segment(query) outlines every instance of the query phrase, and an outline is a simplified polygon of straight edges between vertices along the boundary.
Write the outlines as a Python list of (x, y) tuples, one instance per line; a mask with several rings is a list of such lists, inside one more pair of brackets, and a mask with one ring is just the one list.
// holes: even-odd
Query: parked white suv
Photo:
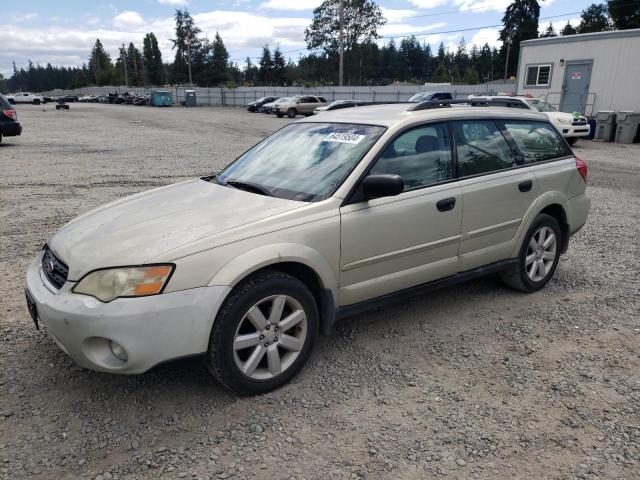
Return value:
[(24, 103), (28, 103), (38, 105), (41, 103), (45, 103), (43, 97), (29, 92), (19, 92), (14, 94), (7, 96), (8, 101), (13, 104)]
[(490, 101), (497, 105), (527, 109), (540, 112), (546, 115), (549, 120), (554, 126), (567, 140), (572, 146), (580, 138), (588, 137), (590, 133), (590, 126), (587, 119), (584, 115), (562, 112), (558, 112), (554, 106), (541, 99), (528, 96), (475, 96), (471, 95), (468, 99), (473, 100), (485, 99)]
[(585, 224), (590, 203), (586, 193), (587, 168), (542, 114), (506, 108), (458, 107), (398, 104), (339, 110), (289, 124), (243, 154), (220, 173), (148, 191), (119, 200), (77, 217), (57, 232), (27, 270), (27, 303), (36, 325), (42, 323), (55, 342), (81, 366), (105, 372), (141, 373), (166, 360), (204, 353), (210, 371), (225, 386), (244, 395), (264, 392), (285, 384), (307, 361), (318, 332), (327, 334), (337, 319), (390, 300), (498, 271), (507, 284), (525, 292), (539, 291), (550, 280), (571, 236)]

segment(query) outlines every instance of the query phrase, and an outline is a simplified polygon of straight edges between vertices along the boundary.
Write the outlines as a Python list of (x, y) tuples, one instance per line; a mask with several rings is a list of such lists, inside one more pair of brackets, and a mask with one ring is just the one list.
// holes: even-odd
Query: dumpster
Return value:
[(615, 141), (618, 143), (629, 144), (635, 141), (640, 141), (640, 133), (639, 129), (640, 123), (640, 113), (629, 111), (622, 111), (617, 114), (617, 124), (615, 137)]
[(184, 106), (187, 107), (192, 107), (196, 106), (196, 92), (193, 90), (185, 90), (185, 97)]
[(616, 114), (614, 111), (599, 111), (596, 116), (597, 128), (595, 136), (596, 140), (606, 141), (608, 142), (613, 141), (615, 136)]
[(150, 99), (150, 105), (158, 107), (165, 106), (172, 106), (173, 100), (172, 93), (169, 91), (152, 91)]

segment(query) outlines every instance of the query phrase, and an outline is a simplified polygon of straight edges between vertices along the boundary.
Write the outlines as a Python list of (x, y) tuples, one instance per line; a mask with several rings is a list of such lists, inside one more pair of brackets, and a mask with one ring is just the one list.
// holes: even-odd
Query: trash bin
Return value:
[(596, 117), (596, 122), (597, 128), (596, 132), (595, 139), (609, 142), (614, 140), (615, 133), (616, 115), (615, 111), (598, 111)]
[(173, 100), (172, 93), (168, 91), (153, 91), (151, 94), (150, 105), (158, 107), (167, 106), (172, 106)]
[(196, 106), (196, 92), (193, 90), (185, 90), (185, 99), (184, 106), (187, 107), (192, 107)]
[(622, 111), (617, 114), (617, 123), (615, 139), (616, 143), (630, 144), (636, 141), (640, 141), (639, 135), (640, 117), (640, 113), (629, 111)]

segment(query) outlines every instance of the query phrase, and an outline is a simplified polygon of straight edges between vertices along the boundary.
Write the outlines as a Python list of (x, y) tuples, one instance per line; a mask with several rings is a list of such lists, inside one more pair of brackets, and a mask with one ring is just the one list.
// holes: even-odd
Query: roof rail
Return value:
[(523, 108), (522, 101), (511, 97), (491, 98), (486, 98), (477, 97), (463, 100), (430, 100), (418, 103), (409, 107), (406, 111), (416, 111), (440, 108), (448, 108), (452, 105), (456, 104), (474, 106), (493, 106), (516, 107)]

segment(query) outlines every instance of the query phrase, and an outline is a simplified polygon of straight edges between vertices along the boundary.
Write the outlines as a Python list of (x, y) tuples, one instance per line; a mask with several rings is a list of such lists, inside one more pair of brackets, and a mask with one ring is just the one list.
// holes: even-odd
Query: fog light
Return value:
[(111, 340), (109, 342), (109, 346), (112, 354), (117, 358), (123, 362), (127, 362), (128, 358), (128, 356), (125, 350), (121, 345)]

